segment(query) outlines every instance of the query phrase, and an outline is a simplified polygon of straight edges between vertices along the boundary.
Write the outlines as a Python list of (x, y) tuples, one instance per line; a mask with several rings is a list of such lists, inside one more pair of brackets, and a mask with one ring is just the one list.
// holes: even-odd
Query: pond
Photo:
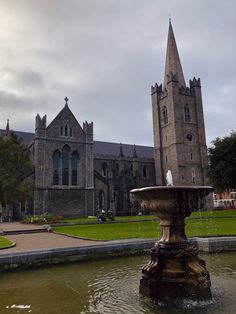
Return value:
[(236, 313), (236, 304), (235, 300), (236, 290), (236, 253), (222, 253), (220, 254), (199, 254), (206, 262), (211, 277), (213, 300), (209, 302), (193, 302), (186, 300), (182, 302), (172, 302), (155, 304), (150, 300), (141, 296), (138, 292), (142, 265), (146, 264), (149, 257), (145, 256), (105, 259), (94, 262), (78, 263), (53, 266), (23, 271), (1, 274), (0, 291), (0, 314), (22, 313), (59, 314), (86, 314), (94, 313), (109, 314), (113, 313), (117, 314), (121, 313), (128, 314), (152, 314), (177, 313), (182, 314), (189, 313), (193, 314), (208, 313), (218, 314), (223, 313), (231, 314)]

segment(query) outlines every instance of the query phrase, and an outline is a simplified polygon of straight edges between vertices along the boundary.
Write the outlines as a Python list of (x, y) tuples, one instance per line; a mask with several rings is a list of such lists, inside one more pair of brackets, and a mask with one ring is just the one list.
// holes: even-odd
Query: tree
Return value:
[(24, 202), (28, 198), (30, 198), (33, 191), (32, 181), (28, 179), (33, 172), (33, 165), (30, 157), (30, 153), (28, 149), (18, 137), (11, 131), (7, 136), (0, 138), (0, 202), (3, 209), (8, 205), (13, 207), (14, 204)]
[(236, 187), (236, 132), (232, 131), (230, 135), (222, 138), (216, 138), (213, 142), (213, 147), (208, 148), (209, 166), (208, 173), (211, 184), (215, 187), (217, 191), (221, 192), (228, 189), (232, 189)]

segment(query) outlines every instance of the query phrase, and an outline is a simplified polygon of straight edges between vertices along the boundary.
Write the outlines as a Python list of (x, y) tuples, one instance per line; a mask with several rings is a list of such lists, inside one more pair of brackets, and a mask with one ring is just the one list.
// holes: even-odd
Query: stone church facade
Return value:
[(186, 86), (172, 27), (170, 21), (168, 37), (164, 81), (163, 85), (155, 85), (151, 87), (153, 121), (154, 147), (142, 146), (94, 141), (93, 123), (84, 122), (82, 127), (71, 112), (66, 96), (64, 107), (48, 126), (46, 117), (36, 116), (35, 125), (35, 133), (15, 132), (29, 147), (35, 166), (35, 183), (34, 214), (49, 212), (69, 217), (96, 215), (101, 209), (110, 210), (116, 215), (130, 214), (133, 210), (131, 205), (129, 191), (133, 188), (156, 185), (166, 185), (166, 171), (171, 170), (174, 185), (206, 185), (207, 154), (200, 80), (195, 78), (190, 81), (190, 87)]
[(64, 107), (51, 123), (47, 127), (46, 117), (36, 116), (35, 129), (35, 134), (30, 148), (35, 167), (35, 193), (34, 210), (35, 214), (40, 214), (44, 212), (50, 212), (70, 217), (94, 215), (98, 213), (101, 209), (108, 210), (112, 210), (114, 214), (128, 214), (132, 209), (130, 205), (129, 190), (137, 186), (150, 185), (155, 185), (154, 165), (152, 156), (153, 152), (153, 148), (149, 147), (126, 145), (94, 141), (93, 136), (93, 123), (84, 122), (82, 128), (68, 106), (68, 99), (64, 98), (66, 102)]

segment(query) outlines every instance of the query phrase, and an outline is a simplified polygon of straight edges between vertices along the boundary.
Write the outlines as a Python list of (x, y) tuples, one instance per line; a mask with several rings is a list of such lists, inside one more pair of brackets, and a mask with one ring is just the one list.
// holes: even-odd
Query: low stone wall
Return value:
[[(70, 262), (75, 262), (100, 259), (102, 258), (126, 256), (141, 254), (148, 254), (155, 241), (152, 239), (131, 239), (133, 240), (111, 241), (104, 244), (92, 245), (84, 247), (63, 248), (40, 250), (21, 252), (2, 254), (0, 256), (0, 272), (12, 270), (20, 268), (23, 269), (52, 264), (56, 264)], [(192, 241), (195, 241), (199, 248), (199, 251), (208, 252), (215, 252), (236, 251), (236, 237), (216, 237), (212, 238), (193, 238)]]
[(110, 257), (114, 257), (131, 255), (144, 254), (146, 249), (150, 249), (153, 244), (153, 240), (142, 240), (134, 241), (113, 241), (109, 243), (98, 245), (94, 245), (83, 247), (67, 248), (63, 248), (42, 250), (38, 250), (23, 252), (12, 253), (4, 254), (0, 255), (0, 272), (5, 271), (13, 270), (19, 268), (25, 268), (34, 267), (52, 264), (56, 264), (68, 262), (82, 261), (98, 259)]
[(212, 253), (217, 252), (236, 251), (236, 237), (232, 236), (233, 237), (228, 236), (226, 237), (219, 237), (199, 238), (197, 237), (193, 239), (195, 239), (199, 249), (199, 251)]

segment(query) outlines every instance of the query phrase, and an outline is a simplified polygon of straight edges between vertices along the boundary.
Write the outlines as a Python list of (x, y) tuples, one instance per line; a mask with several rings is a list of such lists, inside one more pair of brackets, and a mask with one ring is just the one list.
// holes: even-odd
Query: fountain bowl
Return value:
[(141, 208), (150, 212), (156, 215), (160, 218), (172, 215), (186, 217), (190, 215), (193, 210), (200, 210), (204, 207), (205, 203), (205, 199), (208, 194), (213, 191), (213, 188), (209, 186), (152, 186), (150, 187), (146, 187), (134, 189), (130, 191), (132, 194), (137, 196), (141, 204)]
[(142, 277), (140, 281), (140, 293), (148, 297), (159, 300), (165, 298), (188, 298), (196, 300), (211, 299), (210, 280), (209, 272), (207, 271), (205, 262), (198, 258), (198, 249), (194, 242), (188, 240), (185, 234), (185, 218), (189, 216), (193, 210), (199, 210), (203, 208), (205, 204), (205, 199), (208, 194), (214, 190), (209, 186), (153, 186), (130, 190), (132, 194), (136, 196), (141, 204), (141, 208), (150, 212), (156, 215), (160, 218), (160, 225), (162, 229), (162, 233), (161, 237), (152, 248), (150, 252), (151, 258), (148, 264), (142, 268)]

